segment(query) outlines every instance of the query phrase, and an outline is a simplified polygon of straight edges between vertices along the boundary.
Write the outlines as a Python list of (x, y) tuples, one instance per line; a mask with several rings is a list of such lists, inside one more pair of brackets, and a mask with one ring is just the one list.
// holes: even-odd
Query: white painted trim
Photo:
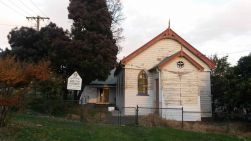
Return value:
[(146, 68), (141, 67), (143, 68), (138, 68), (128, 67), (124, 67), (124, 69), (131, 69), (138, 70), (142, 70), (142, 69), (146, 70)]
[[(159, 91), (159, 104), (158, 102), (159, 108), (162, 108), (163, 107), (162, 102), (162, 91), (161, 87), (162, 89), (161, 76), (161, 70), (157, 68), (156, 70), (157, 70), (159, 77), (158, 75), (159, 79), (158, 77), (159, 83), (159, 89), (158, 87)], [(160, 114), (161, 118), (162, 116), (162, 111)], [(161, 110), (160, 109), (160, 111), (161, 111)]]

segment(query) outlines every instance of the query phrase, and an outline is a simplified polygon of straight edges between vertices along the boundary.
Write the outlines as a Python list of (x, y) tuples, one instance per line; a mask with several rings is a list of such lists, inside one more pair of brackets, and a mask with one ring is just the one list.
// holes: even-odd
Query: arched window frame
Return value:
[(138, 95), (142, 95), (145, 96), (146, 95), (147, 97), (148, 93), (148, 78), (147, 73), (143, 70), (141, 70), (138, 75)]

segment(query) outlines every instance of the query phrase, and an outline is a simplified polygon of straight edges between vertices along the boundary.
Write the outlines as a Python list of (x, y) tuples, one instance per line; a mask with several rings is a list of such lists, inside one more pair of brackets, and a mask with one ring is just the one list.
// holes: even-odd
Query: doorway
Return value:
[(105, 103), (109, 103), (109, 88), (100, 88), (99, 91), (99, 103), (103, 103), (101, 104)]

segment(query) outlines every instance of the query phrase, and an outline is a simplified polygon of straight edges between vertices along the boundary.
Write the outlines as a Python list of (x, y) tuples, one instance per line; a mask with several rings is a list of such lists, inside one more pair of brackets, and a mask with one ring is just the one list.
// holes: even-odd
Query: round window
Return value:
[(183, 68), (184, 66), (184, 62), (182, 61), (178, 61), (177, 64), (178, 69), (179, 68)]

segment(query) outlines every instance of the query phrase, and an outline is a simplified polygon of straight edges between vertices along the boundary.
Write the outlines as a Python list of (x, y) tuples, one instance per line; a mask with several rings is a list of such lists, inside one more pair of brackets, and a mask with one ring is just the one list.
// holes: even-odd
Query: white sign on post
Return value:
[(67, 89), (70, 90), (81, 90), (82, 83), (82, 79), (76, 71), (68, 78), (67, 83)]

